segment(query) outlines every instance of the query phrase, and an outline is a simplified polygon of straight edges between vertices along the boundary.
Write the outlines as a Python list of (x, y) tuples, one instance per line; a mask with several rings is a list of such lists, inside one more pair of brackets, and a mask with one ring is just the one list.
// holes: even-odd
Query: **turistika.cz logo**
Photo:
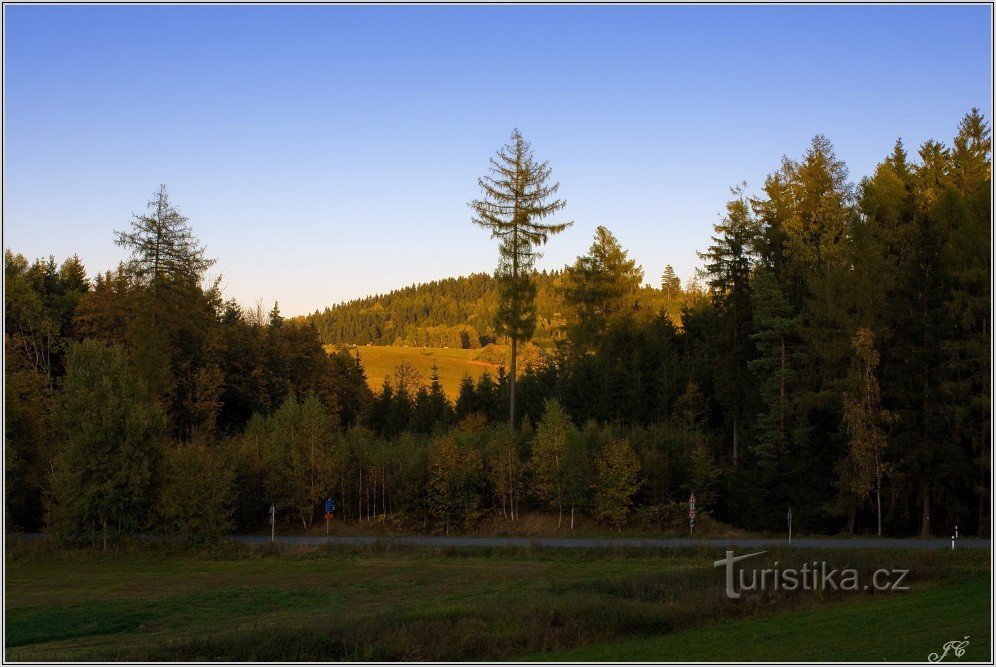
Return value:
[(903, 569), (878, 569), (872, 574), (871, 582), (862, 584), (860, 574), (855, 568), (831, 568), (827, 563), (818, 561), (807, 562), (798, 568), (781, 568), (776, 560), (772, 568), (754, 569), (736, 568), (734, 564), (767, 553), (763, 551), (738, 556), (728, 549), (725, 558), (713, 562), (714, 567), (725, 567), (726, 596), (738, 600), (743, 592), (768, 591), (819, 591), (824, 590), (853, 592), (864, 590), (887, 591), (904, 591), (910, 588), (903, 583), (910, 571)]

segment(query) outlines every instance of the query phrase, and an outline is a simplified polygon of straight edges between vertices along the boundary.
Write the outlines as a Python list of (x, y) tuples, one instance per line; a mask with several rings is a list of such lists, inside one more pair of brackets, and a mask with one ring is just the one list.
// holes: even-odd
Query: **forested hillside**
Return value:
[[(116, 239), (130, 257), (116, 269), (90, 276), (79, 257), (30, 261), (9, 249), (5, 254), (5, 510), (9, 527), (46, 530), (68, 543), (105, 544), (148, 530), (199, 539), (262, 528), (272, 503), (280, 520), (308, 529), (331, 495), (344, 521), (379, 521), (422, 532), (473, 531), (483, 517), (507, 522), (513, 532), (523, 511), (551, 512), (567, 532), (578, 515), (612, 529), (627, 525), (672, 532), (687, 530), (687, 498), (695, 492), (701, 513), (745, 529), (781, 531), (790, 506), (798, 532), (941, 535), (988, 532), (991, 465), (991, 131), (975, 109), (963, 118), (950, 145), (928, 140), (913, 152), (899, 141), (868, 176), (854, 178), (823, 135), (784, 160), (756, 190), (736, 188), (703, 253), (703, 288), (681, 290), (674, 275), (647, 276), (605, 226), (599, 228), (588, 252), (553, 275), (531, 271), (535, 249), (517, 234), (569, 233), (569, 221), (530, 227), (529, 211), (549, 210), (531, 202), (556, 192), (547, 164), (534, 159), (518, 131), (494, 171), (513, 195), (491, 195), (487, 180), (475, 211), (494, 212), (499, 271), (415, 286), (294, 320), (241, 308), (204, 277), (211, 261), (164, 188)], [(492, 340), (500, 329), (545, 347), (514, 381), (514, 366), (463, 379), (455, 402), (447, 399), (438, 376), (401, 364), (372, 392), (356, 355), (326, 342), (474, 347)]]
[[(496, 279), (491, 275), (482, 273), (414, 285), (387, 293), (354, 300), (326, 308), (299, 319), (313, 324), (323, 343), (337, 345), (347, 344), (400, 345), (443, 347), (478, 348), (497, 341), (493, 320), (498, 306), (499, 294)], [(549, 346), (560, 336), (564, 321), (564, 305), (560, 285), (562, 280), (561, 271), (535, 273), (537, 289), (536, 305), (537, 317), (536, 332), (533, 342), (542, 346)], [(665, 309), (679, 322), (681, 288), (680, 283), (670, 296), (656, 286), (644, 285), (640, 296), (648, 308)]]

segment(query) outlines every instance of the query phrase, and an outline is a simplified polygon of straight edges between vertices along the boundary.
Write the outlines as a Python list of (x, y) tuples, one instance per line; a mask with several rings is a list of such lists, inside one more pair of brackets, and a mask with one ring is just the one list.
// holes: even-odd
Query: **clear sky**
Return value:
[(717, 6), (545, 7), (5, 6), (4, 245), (30, 257), (79, 253), (92, 273), (114, 267), (125, 253), (113, 244), (112, 229), (123, 229), (163, 182), (224, 274), (225, 293), (245, 303), (279, 301), (284, 314), (301, 314), (339, 301), (423, 281), (493, 269), (498, 252), (485, 231), (471, 225), (468, 204), (494, 152), (518, 126), (553, 170), (576, 226), (552, 240), (539, 267), (558, 268), (586, 250), (598, 224), (611, 229), (655, 283), (668, 262), (686, 279), (692, 272), (734, 184), (746, 180), (754, 192), (783, 156), (798, 157), (815, 133), (827, 134), (856, 179), (870, 172), (899, 136), (913, 148), (929, 137), (949, 142), (962, 115), (975, 105), (991, 118), (991, 18), (988, 6)]

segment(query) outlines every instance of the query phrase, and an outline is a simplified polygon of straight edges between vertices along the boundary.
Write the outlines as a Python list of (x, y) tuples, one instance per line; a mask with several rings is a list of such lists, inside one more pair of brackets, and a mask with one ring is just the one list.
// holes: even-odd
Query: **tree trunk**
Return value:
[(848, 526), (848, 534), (853, 536), (855, 532), (856, 518), (856, 498), (851, 494), (849, 507)]
[(780, 339), (781, 354), (780, 357), (780, 373), (779, 377), (780, 393), (780, 438), (782, 443), (784, 443), (785, 433), (786, 412), (785, 408), (786, 398), (785, 379), (786, 357), (785, 338), (783, 334)]
[(982, 477), (979, 498), (979, 526), (978, 533), (979, 537), (984, 538), (989, 537), (989, 518), (988, 514), (989, 506), (989, 483), (991, 466), (989, 449), (987, 447), (983, 452), (982, 457), (983, 465), (981, 466)]
[(570, 527), (573, 532), (574, 526), (574, 516), (575, 514), (574, 507), (572, 504), (571, 509), (571, 520)]
[(515, 426), (515, 397), (516, 375), (517, 337), (514, 333), (513, 333), (511, 340), (511, 356), (510, 365), (509, 388), (509, 422), (510, 428), (514, 430)]
[(737, 466), (738, 458), (738, 417), (734, 414), (733, 421), (733, 464), (735, 468)]
[(882, 478), (880, 472), (876, 476), (876, 488), (877, 522), (877, 533), (880, 538), (882, 535), (882, 515), (881, 494)]

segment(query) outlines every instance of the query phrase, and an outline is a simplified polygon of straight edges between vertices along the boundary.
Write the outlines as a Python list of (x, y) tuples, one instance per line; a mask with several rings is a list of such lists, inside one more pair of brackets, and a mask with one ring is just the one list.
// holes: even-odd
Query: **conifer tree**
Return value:
[(755, 275), (752, 310), (754, 332), (752, 336), (758, 355), (749, 362), (749, 369), (759, 377), (760, 396), (763, 406), (758, 422), (757, 453), (761, 461), (774, 461), (786, 452), (793, 431), (802, 426), (792, 416), (798, 373), (797, 333), (799, 317), (794, 314), (772, 271), (760, 266)]
[(496, 274), (500, 290), (499, 305), (495, 320), (496, 331), (510, 339), (512, 348), (509, 387), (509, 424), (515, 428), (515, 385), (517, 344), (532, 338), (536, 325), (536, 287), (533, 276), (535, 262), (539, 255), (538, 247), (544, 245), (550, 236), (561, 232), (574, 223), (548, 223), (543, 221), (566, 206), (566, 201), (556, 198), (560, 183), (550, 182), (551, 170), (547, 162), (536, 162), (530, 145), (516, 128), (509, 144), (503, 146), (491, 160), (490, 173), (478, 180), (483, 197), (469, 203), (474, 212), (471, 222), (490, 231), (491, 237), (499, 240), (499, 264)]
[(719, 327), (711, 333), (717, 338), (715, 348), (717, 357), (713, 366), (717, 397), (724, 407), (732, 440), (732, 459), (735, 466), (739, 456), (739, 445), (748, 411), (747, 399), (753, 393), (748, 363), (752, 355), (751, 276), (755, 258), (755, 248), (758, 241), (758, 225), (743, 190), (744, 184), (731, 190), (734, 197), (727, 205), (727, 213), (721, 223), (715, 226), (715, 233), (708, 251), (699, 255), (705, 261), (709, 287)]
[(177, 281), (181, 280), (198, 281), (216, 261), (205, 257), (205, 250), (194, 236), (188, 221), (170, 201), (165, 185), (161, 185), (154, 198), (148, 202), (149, 214), (132, 216), (131, 231), (115, 232), (117, 244), (130, 250), (132, 255), (127, 265), (132, 274), (141, 281), (151, 285), (155, 292), (166, 280)]
[(455, 416), (457, 420), (461, 420), (473, 413), (479, 410), (474, 381), (469, 374), (465, 374), (461, 379), (458, 392), (458, 396), (455, 405)]
[(634, 314), (637, 305), (636, 296), (644, 278), (643, 270), (632, 260), (607, 228), (599, 226), (588, 254), (578, 257), (574, 265), (566, 267), (563, 276), (562, 290), (568, 322), (566, 326), (568, 341), (581, 351), (586, 352), (593, 349), (611, 321), (616, 318)]
[(674, 269), (669, 263), (664, 270), (661, 281), (661, 288), (668, 302), (672, 302), (680, 296), (681, 290), (681, 282)]

